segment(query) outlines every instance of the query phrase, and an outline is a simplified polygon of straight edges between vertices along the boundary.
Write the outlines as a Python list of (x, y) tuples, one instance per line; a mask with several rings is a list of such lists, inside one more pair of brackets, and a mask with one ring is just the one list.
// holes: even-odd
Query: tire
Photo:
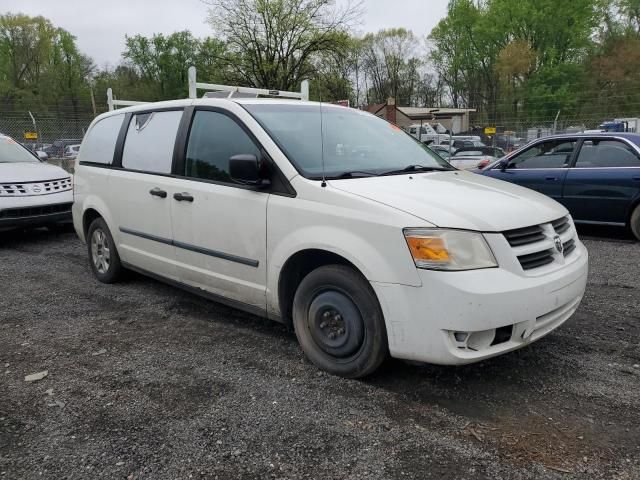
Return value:
[(383, 315), (374, 292), (368, 282), (357, 272), (347, 266), (339, 265), (327, 265), (314, 270), (303, 279), (295, 293), (293, 307), (293, 320), (295, 332), (302, 349), (309, 360), (319, 368), (332, 374), (347, 378), (361, 378), (374, 372), (386, 358), (388, 354), (387, 338)]
[(114, 241), (105, 221), (101, 218), (96, 218), (90, 225), (87, 234), (87, 243), (89, 262), (94, 275), (100, 282), (109, 284), (117, 282), (122, 276), (123, 272), (123, 268)]
[(640, 205), (638, 205), (633, 212), (630, 219), (630, 224), (631, 230), (634, 235), (636, 239), (640, 240)]

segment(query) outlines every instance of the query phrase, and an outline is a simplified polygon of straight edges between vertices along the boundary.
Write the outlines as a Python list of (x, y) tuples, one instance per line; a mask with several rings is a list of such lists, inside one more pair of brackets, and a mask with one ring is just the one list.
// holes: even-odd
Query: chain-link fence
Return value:
[(82, 139), (93, 118), (92, 115), (52, 114), (39, 114), (33, 113), (33, 120), (28, 112), (12, 112), (10, 113), (0, 113), (0, 133), (7, 135), (33, 149), (41, 149), (50, 147), (56, 140), (67, 139)]

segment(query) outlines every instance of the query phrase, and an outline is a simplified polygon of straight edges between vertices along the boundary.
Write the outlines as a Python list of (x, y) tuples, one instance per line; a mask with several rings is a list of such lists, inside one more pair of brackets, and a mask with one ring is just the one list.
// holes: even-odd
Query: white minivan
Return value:
[(399, 128), (363, 111), (313, 102), (264, 99), (224, 99), (204, 98), (140, 105), (100, 115), (89, 128), (76, 161), (73, 215), (76, 232), (87, 244), (91, 268), (100, 282), (114, 282), (128, 268), (213, 299), (293, 326), (304, 353), (317, 367), (344, 377), (361, 377), (374, 371), (387, 356), (416, 361), (453, 365), (475, 362), (525, 346), (557, 328), (575, 312), (583, 296), (587, 279), (588, 255), (565, 208), (549, 198), (528, 189), (456, 169)]

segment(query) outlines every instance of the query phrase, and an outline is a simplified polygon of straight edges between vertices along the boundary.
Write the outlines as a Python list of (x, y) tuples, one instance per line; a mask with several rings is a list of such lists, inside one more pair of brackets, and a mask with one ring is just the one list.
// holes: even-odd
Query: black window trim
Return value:
[[(570, 166), (570, 168), (578, 170), (607, 169), (633, 169), (640, 168), (640, 155), (637, 146), (630, 141), (623, 137), (611, 136), (599, 136), (595, 137), (584, 137), (580, 138), (579, 147), (573, 161)], [(578, 167), (577, 162), (580, 152), (585, 141), (595, 141), (593, 140), (604, 141), (611, 141), (620, 142), (627, 146), (635, 156), (638, 161), (638, 166), (612, 167)]]
[[(202, 105), (192, 106), (185, 110), (181, 124), (174, 151), (173, 177), (191, 181), (261, 192), (278, 195), (292, 197), (298, 196), (296, 191), (260, 142), (242, 120), (232, 112), (221, 107)], [(264, 161), (268, 163), (272, 176), (272, 185), (268, 188), (264, 188), (231, 182), (226, 182), (194, 177), (183, 174), (186, 162), (186, 153), (195, 115), (199, 111), (205, 111), (217, 113), (227, 116), (243, 130), (261, 153)]]
[[(576, 145), (566, 166), (558, 167), (513, 169), (512, 171), (546, 170), (565, 170), (573, 167), (584, 138), (574, 137), (565, 137), (559, 138), (555, 137), (551, 138), (544, 138), (544, 137), (538, 140), (541, 140), (528, 145), (526, 148), (515, 151), (516, 154), (510, 156), (507, 161), (507, 171), (509, 165), (513, 159), (534, 148), (543, 143), (552, 141), (557, 142), (566, 142), (575, 141)], [(500, 168), (500, 162), (498, 162), (492, 169)]]

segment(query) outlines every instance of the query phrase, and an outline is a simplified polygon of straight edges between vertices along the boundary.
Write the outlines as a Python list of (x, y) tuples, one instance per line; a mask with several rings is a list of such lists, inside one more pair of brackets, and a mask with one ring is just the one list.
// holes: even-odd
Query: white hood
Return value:
[(550, 198), (532, 190), (499, 180), (464, 171), (409, 174), (391, 176), (338, 180), (329, 182), (332, 187), (382, 203), (416, 216), (438, 227), (500, 232), (506, 230), (545, 223), (560, 218), (568, 213), (564, 207)]
[(0, 183), (18, 183), (37, 182), (56, 179), (66, 178), (71, 175), (60, 167), (43, 163), (22, 163), (18, 162), (14, 163), (4, 163), (0, 162)]

